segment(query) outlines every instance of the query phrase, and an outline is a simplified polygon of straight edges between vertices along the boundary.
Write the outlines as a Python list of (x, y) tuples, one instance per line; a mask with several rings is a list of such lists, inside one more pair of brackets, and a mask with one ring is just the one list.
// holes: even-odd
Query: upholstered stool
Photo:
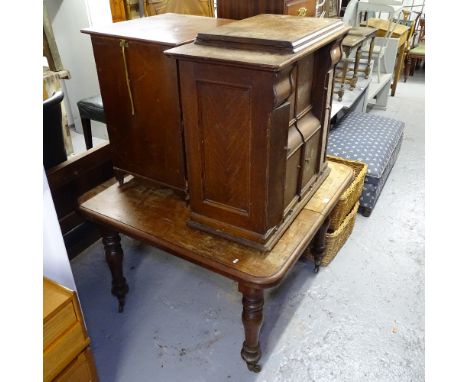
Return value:
[(90, 120), (100, 121), (98, 122), (106, 123), (106, 120), (102, 100), (101, 95), (97, 95), (92, 97), (81, 100), (77, 104), (80, 115), (87, 150), (93, 147), (92, 140), (91, 124)]
[(365, 216), (370, 216), (374, 207), (397, 158), (403, 138), (404, 122), (371, 114), (351, 112), (335, 125), (334, 129), (330, 132), (328, 144), (328, 154), (349, 159), (361, 161), (368, 164), (368, 169), (363, 190), (360, 199), (360, 212)]

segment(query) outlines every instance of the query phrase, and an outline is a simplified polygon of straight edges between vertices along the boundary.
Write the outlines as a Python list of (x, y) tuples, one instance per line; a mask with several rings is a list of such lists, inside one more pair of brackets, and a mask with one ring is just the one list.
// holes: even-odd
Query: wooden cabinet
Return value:
[(79, 304), (75, 293), (45, 278), (43, 284), (43, 375), (44, 381), (98, 381), (93, 358), (89, 347), (90, 341), (86, 331)]
[(190, 199), (190, 225), (263, 250), (271, 249), (287, 227), (330, 172), (325, 159), (334, 67), (341, 57), (341, 40), (348, 29), (341, 21), (334, 19), (300, 18), (280, 15), (260, 15), (219, 27), (206, 33), (199, 32), (195, 42), (165, 52), (178, 59)]
[(198, 16), (172, 14), (164, 14), (155, 16), (113, 24), (101, 27), (84, 29), (83, 32), (91, 35), (100, 88), (105, 111), (114, 167), (118, 174), (128, 173), (183, 192), (187, 192), (182, 128), (179, 104), (179, 88), (176, 62), (167, 58), (163, 53), (166, 49), (193, 41), (197, 32), (213, 28), (228, 21)]
[(219, 17), (238, 20), (261, 14), (283, 14), (295, 16), (309, 16), (314, 17), (316, 13), (316, 0), (217, 0), (217, 16)]

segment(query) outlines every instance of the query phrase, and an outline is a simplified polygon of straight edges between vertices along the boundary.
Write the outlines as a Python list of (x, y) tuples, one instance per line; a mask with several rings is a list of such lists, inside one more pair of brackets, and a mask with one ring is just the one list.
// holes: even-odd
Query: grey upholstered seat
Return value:
[(330, 133), (328, 144), (328, 154), (348, 159), (361, 161), (368, 164), (368, 170), (365, 181), (364, 189), (360, 199), (361, 211), (368, 216), (374, 207), (399, 153), (403, 136), (404, 122), (371, 114), (352, 112), (343, 118)]

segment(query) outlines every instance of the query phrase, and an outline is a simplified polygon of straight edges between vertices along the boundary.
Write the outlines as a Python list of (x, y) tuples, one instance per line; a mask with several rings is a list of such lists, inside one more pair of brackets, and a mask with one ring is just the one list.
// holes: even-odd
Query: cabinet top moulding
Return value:
[[(218, 27), (233, 20), (210, 18), (199, 16), (168, 13), (164, 14), (110, 24), (101, 26), (85, 28), (80, 31), (86, 34), (114, 37), (137, 41), (142, 41), (158, 43), (163, 45), (174, 46), (182, 45), (193, 41), (194, 37), (201, 30), (206, 29), (208, 21), (212, 20), (212, 27)], [(179, 28), (182, 23), (184, 28)]]
[(206, 61), (228, 63), (235, 65), (262, 67), (264, 70), (279, 71), (291, 63), (332, 42), (344, 35), (350, 29), (341, 20), (335, 19), (303, 18), (292, 16), (283, 15), (263, 14), (218, 27), (210, 31), (199, 33), (194, 43), (174, 48), (164, 53), (180, 58), (184, 57), (196, 61)]

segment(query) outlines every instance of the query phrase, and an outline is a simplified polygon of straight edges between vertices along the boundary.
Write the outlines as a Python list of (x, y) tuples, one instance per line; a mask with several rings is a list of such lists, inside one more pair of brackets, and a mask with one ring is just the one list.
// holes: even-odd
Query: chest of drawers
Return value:
[(198, 34), (195, 42), (165, 52), (178, 60), (190, 198), (190, 225), (266, 251), (272, 247), (328, 174), (326, 151), (334, 67), (341, 57), (341, 40), (348, 29), (341, 21), (333, 19), (302, 18), (279, 15), (258, 15)]
[(89, 346), (90, 340), (87, 334), (79, 304), (75, 293), (44, 277), (43, 285), (43, 381), (89, 381), (94, 382), (98, 380), (93, 358)]
[(316, 13), (316, 0), (218, 0), (217, 5), (217, 13), (218, 17), (233, 19), (242, 19), (261, 14), (282, 14), (296, 16), (309, 16), (314, 17)]

